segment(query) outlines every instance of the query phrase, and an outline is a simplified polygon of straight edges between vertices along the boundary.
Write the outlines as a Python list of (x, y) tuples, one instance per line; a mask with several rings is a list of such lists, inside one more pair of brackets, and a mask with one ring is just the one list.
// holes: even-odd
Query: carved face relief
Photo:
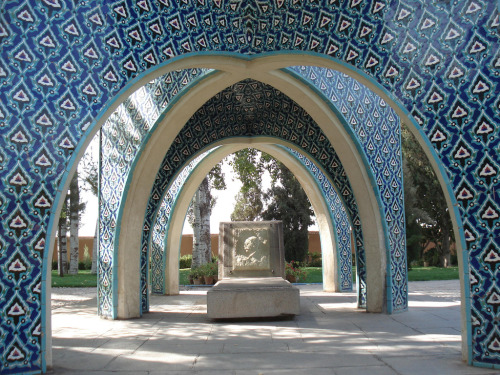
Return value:
[(270, 267), (270, 258), (269, 233), (269, 229), (243, 229), (234, 229), (235, 246), (234, 249), (234, 261), (233, 266), (234, 270), (268, 270)]

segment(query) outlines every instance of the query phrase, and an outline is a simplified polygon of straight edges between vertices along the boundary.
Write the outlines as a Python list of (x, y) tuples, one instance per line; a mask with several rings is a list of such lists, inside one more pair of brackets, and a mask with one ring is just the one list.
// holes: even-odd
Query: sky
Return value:
[[(216, 190), (212, 191), (212, 195), (217, 198), (217, 202), (213, 209), (211, 217), (211, 233), (218, 233), (219, 229), (219, 223), (225, 221), (231, 221), (230, 216), (236, 201), (236, 196), (241, 186), (241, 182), (235, 178), (231, 168), (225, 163), (223, 167), (227, 189), (222, 191)], [(86, 202), (87, 206), (85, 212), (82, 217), (82, 224), (79, 235), (82, 236), (93, 236), (94, 234), (98, 211), (98, 203), (97, 198), (90, 193), (84, 192), (81, 199)], [(193, 234), (191, 225), (186, 220), (183, 229), (183, 234)], [(263, 179), (263, 184), (266, 189), (270, 186), (270, 178), (267, 172)]]
[[(230, 216), (233, 210), (236, 200), (236, 196), (241, 186), (241, 182), (234, 176), (232, 169), (227, 163), (224, 163), (222, 169), (225, 175), (227, 189), (222, 191), (213, 190), (212, 195), (218, 199), (213, 209), (211, 217), (211, 233), (217, 234), (219, 231), (219, 222), (231, 221)], [(94, 236), (95, 227), (98, 213), (98, 202), (96, 197), (87, 192), (82, 192), (82, 200), (87, 203), (85, 212), (82, 216), (81, 225), (79, 233), (80, 236)], [(270, 186), (271, 179), (267, 171), (263, 177), (263, 189), (267, 190)], [(183, 229), (183, 234), (193, 234), (191, 225), (186, 220)], [(317, 226), (313, 225), (308, 230), (317, 230)]]

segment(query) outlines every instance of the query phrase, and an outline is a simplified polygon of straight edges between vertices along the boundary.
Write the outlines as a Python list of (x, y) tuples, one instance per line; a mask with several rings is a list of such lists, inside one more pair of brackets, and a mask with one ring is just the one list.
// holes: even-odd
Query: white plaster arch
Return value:
[(338, 252), (336, 246), (337, 242), (334, 225), (327, 206), (317, 183), (306, 168), (294, 157), (282, 148), (275, 146), (278, 144), (301, 151), (293, 145), (273, 138), (263, 137), (239, 137), (224, 140), (210, 147), (212, 148), (219, 147), (204, 158), (195, 168), (185, 182), (181, 191), (171, 212), (165, 242), (166, 259), (165, 276), (165, 289), (167, 295), (174, 295), (179, 293), (179, 281), (178, 266), (180, 243), (184, 221), (192, 197), (203, 179), (216, 164), (229, 155), (245, 148), (254, 148), (267, 153), (279, 160), (295, 175), (306, 193), (312, 206), (318, 221), (321, 242), (323, 265), (323, 290), (327, 292), (335, 292), (340, 291), (340, 276), (338, 272)]
[[(133, 80), (100, 112), (93, 127), (88, 130), (75, 150), (61, 181), (59, 192), (66, 191), (78, 164), (91, 140), (109, 117), (123, 101), (135, 91), (155, 78), (175, 70), (193, 68), (207, 68), (221, 70), (207, 78), (197, 90), (187, 94), (183, 102), (186, 107), (173, 108), (172, 119), (164, 121), (164, 126), (172, 126), (172, 132), (179, 129), (189, 117), (187, 113), (189, 106), (185, 102), (199, 94), (199, 98), (195, 98), (194, 102), (198, 104), (209, 99), (213, 94), (238, 81), (253, 76), (261, 78), (261, 74), (274, 75), (278, 78), (274, 83), (279, 88), (286, 89), (287, 85), (295, 85), (289, 77), (283, 84), (279, 81), (279, 76), (284, 74), (277, 69), (299, 65), (312, 65), (340, 71), (351, 76), (372, 90), (389, 104), (400, 117), (401, 122), (405, 124), (414, 135), (426, 154), (439, 180), (447, 202), (454, 229), (459, 268), (461, 293), (462, 351), (465, 360), (468, 355), (467, 343), (471, 334), (467, 325), (466, 299), (468, 294), (469, 282), (467, 270), (464, 264), (467, 260), (463, 230), (458, 208), (449, 179), (444, 170), (435, 151), (429, 141), (404, 107), (375, 81), (353, 67), (321, 54), (295, 52), (284, 54), (265, 54), (250, 58), (245, 56), (237, 57), (233, 54), (219, 53), (209, 53), (201, 55), (192, 55), (171, 60), (142, 74)], [(51, 337), (50, 284), (52, 267), (44, 266), (43, 283), (44, 313), (42, 318), (44, 322), (44, 352), (45, 362), (49, 368), (52, 362)], [(45, 265), (49, 263), (49, 254), (54, 245), (57, 228), (55, 224), (60, 216), (64, 198), (61, 192), (55, 202), (49, 225), (44, 261)], [(140, 317), (138, 296), (135, 304), (136, 308), (128, 308), (135, 303), (122, 298), (120, 303), (129, 306), (120, 308), (120, 317)], [(134, 207), (145, 208), (147, 198), (142, 197), (132, 202), (127, 202), (124, 212), (132, 213)], [(138, 264), (127, 267), (120, 275), (119, 279), (130, 271), (139, 273)], [(376, 230), (370, 235), (377, 245), (381, 243), (381, 232)], [(139, 289), (139, 276), (136, 281), (122, 284), (121, 288), (131, 287)], [(290, 97), (302, 105), (296, 96), (303, 95), (300, 86), (292, 91), (296, 94)], [(142, 174), (141, 170), (136, 170), (133, 176), (148, 177), (152, 181), (150, 173)], [(156, 147), (149, 145), (142, 155), (151, 155)], [(141, 192), (145, 187), (141, 184), (130, 189), (130, 191)], [(384, 263), (380, 260), (378, 268), (383, 270), (381, 278), (385, 277)], [(144, 161), (139, 164), (154, 173), (154, 167), (149, 167)], [(136, 219), (125, 224), (133, 227), (133, 223), (141, 225)], [(368, 217), (373, 216), (373, 207), (367, 211)], [(138, 239), (133, 243), (137, 246), (141, 236), (136, 233)], [(317, 122), (325, 132), (325, 123)], [(373, 306), (382, 312), (384, 306)], [(311, 116), (316, 120), (316, 113), (310, 112)], [(123, 265), (123, 256), (118, 260)], [(125, 246), (120, 238), (121, 248)], [(160, 161), (153, 165), (158, 166)], [(209, 90), (203, 94), (204, 89)]]
[[(253, 78), (278, 88), (305, 109), (321, 128), (335, 149), (345, 169), (358, 204), (364, 238), (367, 269), (367, 298), (367, 310), (371, 312), (382, 312), (386, 310), (387, 260), (386, 240), (380, 210), (373, 188), (371, 176), (364, 166), (363, 159), (349, 135), (331, 109), (318, 94), (305, 84), (282, 72), (264, 72), (260, 64), (246, 61), (243, 71), (219, 72), (211, 75), (192, 88), (176, 102), (145, 145), (130, 179), (128, 193), (122, 205), (121, 220), (121, 228), (118, 241), (118, 284), (117, 288), (118, 300), (118, 318), (140, 317), (139, 284), (139, 277), (132, 278), (127, 275), (139, 275), (139, 265), (137, 261), (139, 251), (143, 217), (156, 173), (165, 154), (175, 136), (196, 110), (214, 95), (226, 87), (246, 78)], [(301, 63), (295, 60), (290, 64), (281, 63), (283, 67)]]

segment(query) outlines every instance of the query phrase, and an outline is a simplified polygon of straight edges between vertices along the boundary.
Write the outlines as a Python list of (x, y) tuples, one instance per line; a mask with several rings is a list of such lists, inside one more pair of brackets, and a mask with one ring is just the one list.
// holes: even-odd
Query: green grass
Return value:
[[(452, 280), (459, 279), (458, 267), (443, 268), (435, 267), (412, 267), (408, 274), (408, 281), (422, 281), (445, 280)], [(308, 274), (305, 283), (322, 283), (322, 271), (321, 267), (306, 267)], [(353, 268), (353, 281), (355, 281), (355, 268)]]
[(443, 280), (452, 280), (459, 279), (459, 274), (458, 267), (441, 268), (437, 267), (412, 267), (408, 274), (408, 281), (420, 281)]
[(190, 269), (191, 268), (187, 268), (185, 269), (180, 269), (179, 272), (179, 285), (189, 285), (189, 281), (188, 277)]
[(322, 283), (322, 268), (320, 267), (305, 267), (306, 273), (307, 271), (307, 276), (305, 281), (299, 280), (299, 282), (312, 283)]
[[(459, 279), (458, 267), (443, 268), (435, 267), (412, 267), (408, 274), (408, 281), (421, 281), (444, 280), (452, 280)], [(306, 267), (307, 273), (308, 273), (305, 283), (322, 283), (322, 271), (321, 267)], [(353, 268), (353, 280), (355, 280), (355, 268)]]
[[(459, 278), (458, 267), (443, 268), (435, 267), (412, 267), (408, 275), (409, 281), (451, 280), (457, 279)], [(97, 287), (97, 282), (96, 275), (91, 275), (89, 270), (84, 271), (79, 271), (78, 275), (66, 275), (62, 278), (57, 275), (57, 271), (52, 271), (52, 287)], [(305, 281), (299, 280), (299, 282), (312, 283), (322, 283), (322, 267), (306, 267), (307, 277)], [(188, 285), (189, 283), (188, 277), (189, 269), (180, 269), (179, 274), (179, 281), (180, 285)], [(352, 271), (355, 275), (355, 270)]]
[(59, 276), (57, 271), (52, 270), (52, 287), (97, 287), (97, 278), (95, 274), (91, 274), (89, 270), (79, 270), (77, 275), (65, 275), (62, 277)]

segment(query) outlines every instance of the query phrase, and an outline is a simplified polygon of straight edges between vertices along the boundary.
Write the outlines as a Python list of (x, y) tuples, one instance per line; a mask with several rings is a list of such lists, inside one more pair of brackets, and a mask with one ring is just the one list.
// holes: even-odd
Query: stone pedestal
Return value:
[(221, 222), (219, 226), (219, 280), (230, 278), (272, 277), (285, 276), (285, 266), (282, 221), (259, 221), (251, 222), (241, 221), (239, 222)]
[(243, 278), (225, 279), (218, 282), (212, 289), (207, 292), (207, 309), (208, 317), (212, 319), (249, 318), (292, 316), (300, 314), (300, 296), (299, 289), (293, 286), (287, 281), (280, 277), (264, 277), (262, 278)]
[(249, 318), (292, 316), (299, 314), (300, 310), (300, 293), (298, 288), (292, 286), (288, 281), (284, 280), (285, 270), (282, 221), (262, 221), (260, 222), (226, 222), (220, 223), (219, 241), (219, 281), (207, 294), (207, 309), (209, 318), (214, 319)]

